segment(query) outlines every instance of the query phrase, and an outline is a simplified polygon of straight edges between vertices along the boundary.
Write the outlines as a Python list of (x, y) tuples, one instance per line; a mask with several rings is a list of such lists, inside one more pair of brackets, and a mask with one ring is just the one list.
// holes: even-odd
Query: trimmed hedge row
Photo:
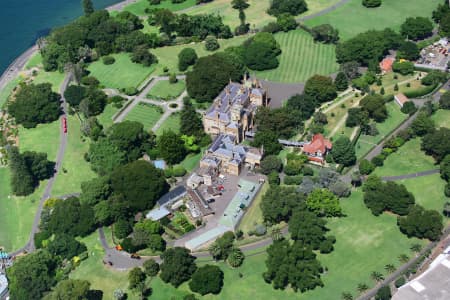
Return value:
[(434, 85), (427, 86), (423, 88), (411, 91), (404, 92), (405, 96), (406, 96), (409, 98), (416, 98), (425, 96), (431, 93), (437, 88), (438, 84), (434, 84)]

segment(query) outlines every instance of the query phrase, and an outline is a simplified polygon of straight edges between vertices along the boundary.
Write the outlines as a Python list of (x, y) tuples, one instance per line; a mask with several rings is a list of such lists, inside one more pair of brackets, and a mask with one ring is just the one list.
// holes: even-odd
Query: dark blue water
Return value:
[[(0, 75), (14, 59), (35, 43), (35, 40), (39, 37), (47, 34), (51, 28), (65, 24), (82, 14), (81, 0), (0, 0)], [(94, 4), (96, 8), (103, 8), (122, 1), (118, 0), (93, 0)]]

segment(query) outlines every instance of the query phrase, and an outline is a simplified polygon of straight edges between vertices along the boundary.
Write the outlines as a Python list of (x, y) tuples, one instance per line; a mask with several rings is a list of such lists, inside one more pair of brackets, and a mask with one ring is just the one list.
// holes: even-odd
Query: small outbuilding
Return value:
[(395, 95), (394, 98), (397, 104), (401, 107), (403, 107), (404, 104), (409, 101), (408, 97), (407, 97), (402, 93), (398, 93), (400, 94)]

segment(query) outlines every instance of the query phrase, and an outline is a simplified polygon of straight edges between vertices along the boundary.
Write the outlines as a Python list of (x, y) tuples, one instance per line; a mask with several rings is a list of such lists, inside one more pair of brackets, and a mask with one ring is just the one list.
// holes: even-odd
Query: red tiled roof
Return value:
[(403, 104), (409, 101), (409, 99), (402, 93), (398, 93), (400, 94), (395, 95), (395, 99), (401, 104), (402, 107), (403, 105)]
[(328, 148), (328, 150), (332, 148), (332, 143), (328, 140), (324, 138), (322, 134), (315, 134), (312, 139), (311, 143), (307, 144), (304, 145), (303, 150), (305, 152), (313, 154), (319, 151), (324, 154)]
[(320, 157), (308, 157), (308, 160), (320, 163), (323, 163), (324, 159)]
[(379, 65), (380, 65), (380, 69), (385, 72), (392, 71), (392, 66), (394, 62), (394, 59), (390, 57), (387, 57), (382, 60)]

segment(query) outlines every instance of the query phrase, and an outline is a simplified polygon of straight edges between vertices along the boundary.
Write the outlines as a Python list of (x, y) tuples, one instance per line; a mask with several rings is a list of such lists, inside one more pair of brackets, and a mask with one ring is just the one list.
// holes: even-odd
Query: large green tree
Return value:
[(50, 290), (56, 281), (55, 277), (57, 266), (57, 259), (47, 251), (43, 250), (39, 250), (23, 257), (19, 258), (14, 262), (13, 266), (7, 269), (7, 276), (9, 283), (8, 287), (11, 299), (25, 300), (28, 299), (41, 299), (44, 293)]
[(49, 123), (57, 120), (61, 112), (60, 105), (60, 95), (52, 91), (50, 83), (43, 83), (41, 84), (37, 84), (23, 85), (16, 94), (15, 99), (8, 106), (8, 111), (15, 119), (17, 123), (21, 124), (26, 128), (33, 128), (42, 123)]
[(194, 135), (195, 136), (199, 136), (203, 135), (203, 125), (201, 117), (196, 111), (194, 106), (192, 104), (190, 99), (187, 96), (183, 101), (183, 107), (181, 111), (180, 120), (180, 132), (185, 135), (190, 136)]
[(208, 265), (204, 265), (196, 270), (192, 276), (192, 278), (189, 284), (191, 291), (204, 295), (211, 293), (214, 294), (219, 294), (222, 288), (223, 284), (224, 275), (221, 269), (217, 266)]
[(89, 149), (88, 156), (91, 167), (94, 171), (100, 175), (105, 175), (110, 173), (118, 167), (126, 162), (126, 153), (122, 151), (107, 138), (101, 138), (96, 142), (90, 144)]
[(161, 255), (162, 263), (160, 266), (161, 270), (160, 277), (163, 281), (167, 283), (171, 283), (175, 287), (177, 287), (184, 282), (190, 279), (193, 274), (197, 268), (195, 264), (195, 257), (191, 255), (187, 249), (178, 247), (168, 249)]
[(408, 17), (405, 21), (401, 26), (401, 34), (405, 37), (412, 40), (417, 40), (425, 38), (431, 35), (433, 28), (433, 24), (429, 18), (423, 17)]
[(438, 212), (434, 210), (426, 210), (422, 207), (418, 205), (414, 205), (410, 210), (407, 216), (398, 218), (398, 225), (401, 231), (410, 237), (426, 238), (434, 241), (439, 239), (441, 235), (443, 227), (443, 219), (442, 215)]
[(421, 147), (427, 154), (434, 157), (438, 163), (448, 154), (450, 154), (450, 143), (447, 141), (450, 141), (450, 129), (443, 127), (440, 128), (425, 135), (422, 140)]
[(314, 75), (306, 81), (305, 85), (304, 94), (315, 99), (319, 103), (327, 102), (333, 100), (337, 95), (336, 91), (336, 87), (333, 82), (333, 81), (330, 77), (318, 75)]
[(340, 136), (333, 144), (333, 146), (331, 152), (334, 161), (345, 166), (350, 166), (356, 163), (356, 156), (353, 144), (351, 142), (348, 137), (344, 136)]
[(85, 280), (70, 279), (66, 279), (59, 282), (56, 286), (51, 293), (48, 294), (42, 299), (47, 300), (60, 300), (89, 299), (90, 293), (90, 282)]
[(385, 102), (382, 96), (377, 94), (373, 94), (375, 95), (369, 95), (363, 98), (360, 103), (361, 108), (368, 113), (369, 117), (373, 119), (377, 122), (383, 122), (388, 116), (387, 110), (386, 107)]
[(165, 130), (163, 134), (159, 136), (157, 142), (159, 155), (169, 164), (172, 165), (176, 164), (182, 161), (185, 157), (187, 153), (180, 135), (176, 133), (171, 130)]
[(339, 199), (330, 191), (327, 189), (314, 189), (308, 196), (306, 200), (306, 204), (309, 209), (314, 212), (320, 216), (332, 217), (333, 216), (339, 216), (343, 213), (339, 203)]
[(288, 13), (294, 15), (294, 16), (300, 14), (304, 12), (308, 9), (307, 6), (306, 2), (303, 0), (273, 0), (267, 12), (272, 15), (278, 15), (284, 13)]
[(190, 66), (195, 64), (198, 58), (197, 54), (193, 48), (183, 48), (178, 55), (178, 67), (180, 71), (185, 71)]
[(305, 196), (297, 192), (295, 188), (289, 187), (271, 186), (269, 190), (263, 195), (262, 199), (261, 208), (264, 219), (267, 222), (274, 223), (278, 223), (282, 221), (288, 221), (291, 216), (293, 211), (303, 203), (304, 204)]
[(92, 2), (92, 0), (82, 0), (82, 5), (84, 14), (87, 16), (91, 15), (94, 11), (94, 6)]
[(152, 208), (156, 202), (162, 195), (168, 191), (168, 185), (161, 171), (157, 169), (151, 164), (143, 160), (139, 160), (117, 168), (111, 175), (111, 186), (114, 192), (114, 193), (122, 195), (130, 210), (130, 213)]

